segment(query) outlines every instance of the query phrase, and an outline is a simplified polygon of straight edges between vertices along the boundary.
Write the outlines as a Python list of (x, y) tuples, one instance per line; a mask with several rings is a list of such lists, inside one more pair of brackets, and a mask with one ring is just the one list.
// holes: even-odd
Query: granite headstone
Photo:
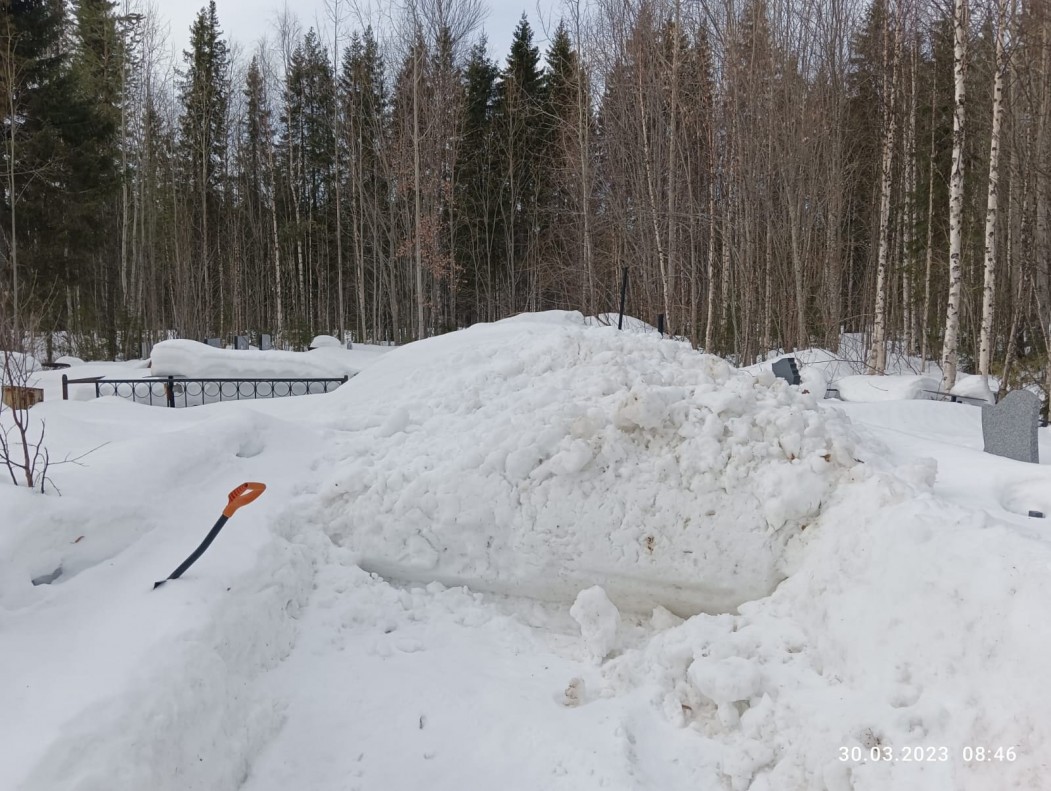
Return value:
[(249, 340), (247, 336), (237, 335), (235, 338), (234, 346), (235, 350), (249, 350)]
[(998, 404), (982, 406), (982, 426), (985, 452), (1003, 457), (1030, 463), (1039, 463), (1039, 455), (1037, 433), (1041, 400), (1033, 393), (1023, 390), (1015, 390), (1008, 393)]
[(773, 362), (773, 373), (778, 377), (783, 379), (793, 385), (799, 385), (801, 382), (798, 366), (795, 358), (791, 357), (787, 357)]
[(264, 351), (273, 349), (272, 342), (272, 336), (269, 334), (260, 334), (260, 350)]

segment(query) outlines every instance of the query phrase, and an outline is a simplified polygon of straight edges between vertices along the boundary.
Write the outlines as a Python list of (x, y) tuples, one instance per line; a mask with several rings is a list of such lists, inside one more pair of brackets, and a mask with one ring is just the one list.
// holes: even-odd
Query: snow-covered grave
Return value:
[(317, 348), (307, 352), (216, 349), (192, 340), (168, 340), (155, 345), (152, 351), (150, 369), (153, 376), (180, 376), (189, 378), (300, 379), (340, 378), (357, 374), (363, 363), (362, 355), (341, 346)]
[[(1051, 586), (1051, 536), (1030, 511), (1051, 512), (1051, 471), (983, 453), (979, 410), (930, 400), (828, 401), (789, 385), (764, 368), (745, 372), (657, 335), (587, 325), (579, 314), (550, 312), (479, 326), (378, 354), (347, 384), (327, 396), (210, 405), (192, 410), (149, 410), (117, 399), (39, 403), (53, 459), (96, 449), (77, 465), (51, 471), (62, 497), (0, 484), (0, 787), (23, 791), (183, 789), (621, 789), (753, 791), (984, 791), (1045, 788), (1051, 753), (1051, 687), (1044, 683), (1051, 636), (1045, 593)], [(267, 493), (230, 523), (190, 571), (156, 591), (150, 589), (197, 545), (237, 483), (267, 482)]]
[(388, 347), (360, 346), (351, 351), (340, 346), (315, 349), (305, 353), (273, 350), (223, 349), (189, 340), (167, 340), (154, 345), (150, 360), (136, 365), (137, 372), (103, 373), (66, 370), (68, 384), (64, 393), (65, 397), (80, 398), (111, 395), (149, 404), (186, 406), (230, 400), (252, 399), (323, 393), (334, 389), (386, 351)]

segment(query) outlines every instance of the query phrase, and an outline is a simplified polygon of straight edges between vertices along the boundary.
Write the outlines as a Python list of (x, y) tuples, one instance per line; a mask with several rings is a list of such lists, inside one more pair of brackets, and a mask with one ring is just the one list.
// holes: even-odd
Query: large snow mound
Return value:
[(348, 430), (319, 496), (316, 517), (336, 541), (360, 554), (363, 567), (397, 578), (458, 584), (571, 603), (581, 589), (600, 584), (618, 606), (636, 610), (660, 604), (677, 612), (724, 611), (770, 592), (785, 576), (783, 560), (787, 544), (816, 519), (837, 486), (855, 475), (854, 436), (842, 412), (818, 409), (816, 400), (766, 373), (742, 375), (720, 359), (695, 352), (687, 344), (587, 325), (577, 313), (551, 313), (484, 325), (410, 345), (390, 353), (318, 406), (335, 410), (333, 424)]
[(817, 523), (800, 567), (771, 597), (741, 607), (740, 615), (699, 615), (610, 661), (603, 669), (606, 683), (594, 693), (606, 699), (644, 686), (674, 723), (700, 732), (720, 746), (726, 756), (720, 768), (725, 787), (736, 789), (842, 789), (848, 791), (983, 791), (1006, 788), (1044, 789), (1051, 736), (1051, 690), (1033, 681), (1046, 673), (1046, 647), (1051, 639), (1051, 625), (1040, 610), (1051, 578), (1051, 550), (1043, 537), (1028, 536), (981, 513), (957, 506), (887, 476), (851, 487), (852, 497), (830, 507)]

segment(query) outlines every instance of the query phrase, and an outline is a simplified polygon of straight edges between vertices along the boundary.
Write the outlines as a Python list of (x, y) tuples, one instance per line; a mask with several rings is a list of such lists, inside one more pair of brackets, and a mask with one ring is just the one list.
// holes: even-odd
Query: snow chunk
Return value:
[(602, 587), (596, 585), (580, 592), (570, 610), (570, 615), (579, 624), (586, 649), (596, 663), (600, 663), (615, 646), (620, 623), (620, 614), (617, 608), (609, 599)]
[(719, 660), (697, 659), (690, 665), (687, 675), (688, 679), (703, 695), (716, 704), (722, 704), (746, 701), (759, 694), (761, 687), (761, 675), (755, 663), (742, 657), (734, 656)]

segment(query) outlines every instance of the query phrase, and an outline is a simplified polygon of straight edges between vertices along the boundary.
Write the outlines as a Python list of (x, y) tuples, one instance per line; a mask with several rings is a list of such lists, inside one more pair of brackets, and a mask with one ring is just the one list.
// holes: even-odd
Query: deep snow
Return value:
[[(659, 337), (588, 326), (575, 314), (541, 314), (464, 331), (392, 351), (331, 395), (171, 410), (106, 399), (38, 405), (54, 457), (103, 445), (79, 465), (54, 468), (61, 497), (0, 484), (0, 789), (249, 789), (717, 789), (845, 791), (1043, 789), (1051, 768), (1051, 689), (1044, 682), (1051, 631), (1046, 615), (1051, 559), (1046, 521), (1026, 517), (1030, 509), (1051, 513), (1049, 468), (984, 455), (977, 408), (931, 401), (823, 402), (760, 371), (741, 372)], [(206, 555), (178, 582), (150, 591), (202, 538), (236, 483), (265, 480), (268, 492), (234, 517)], [(51, 586), (29, 582), (62, 566)], [(1051, 459), (1051, 438), (1041, 429), (1042, 457)]]

